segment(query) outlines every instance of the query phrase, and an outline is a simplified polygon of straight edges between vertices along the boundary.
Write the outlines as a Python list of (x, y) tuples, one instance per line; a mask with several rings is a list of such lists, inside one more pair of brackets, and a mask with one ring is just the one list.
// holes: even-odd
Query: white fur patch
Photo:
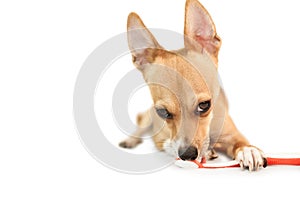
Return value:
[(163, 147), (164, 151), (170, 155), (175, 157), (176, 159), (178, 156), (178, 148), (175, 142), (170, 140), (171, 139), (167, 139), (163, 144)]
[(263, 153), (258, 149), (255, 147), (245, 147), (238, 151), (236, 158), (234, 159), (240, 164), (241, 168), (249, 167), (249, 171), (255, 171), (257, 170), (264, 165)]

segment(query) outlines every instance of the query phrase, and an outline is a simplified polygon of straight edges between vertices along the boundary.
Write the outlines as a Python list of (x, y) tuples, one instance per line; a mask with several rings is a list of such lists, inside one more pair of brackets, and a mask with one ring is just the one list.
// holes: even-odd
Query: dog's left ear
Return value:
[(188, 49), (196, 49), (203, 48), (207, 51), (217, 59), (220, 46), (221, 46), (221, 41), (220, 37), (216, 34), (216, 29), (211, 17), (205, 8), (196, 0), (187, 0), (185, 8), (185, 26), (184, 30), (185, 38), (185, 47)]

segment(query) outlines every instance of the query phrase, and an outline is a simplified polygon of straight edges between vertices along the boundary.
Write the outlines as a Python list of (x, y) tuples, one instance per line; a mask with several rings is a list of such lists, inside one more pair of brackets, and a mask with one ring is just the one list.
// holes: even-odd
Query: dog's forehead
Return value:
[(201, 53), (193, 51), (187, 51), (186, 49), (182, 49), (182, 50), (175, 51), (191, 64), (194, 69), (200, 74), (207, 86), (212, 96), (213, 97), (217, 96), (220, 89), (220, 85), (218, 73), (216, 64), (209, 53), (208, 54), (205, 50)]
[(219, 84), (216, 69), (217, 69), (213, 62), (210, 60), (209, 56), (201, 55), (197, 53), (190, 52), (183, 50), (174, 52), (164, 51), (160, 51), (153, 62), (144, 68), (143, 73), (145, 79), (148, 84), (153, 83), (158, 84), (166, 88), (178, 98), (186, 103), (188, 101), (192, 101), (189, 103), (194, 103), (195, 99), (199, 99), (199, 95), (208, 98), (213, 98), (216, 94), (219, 88)]

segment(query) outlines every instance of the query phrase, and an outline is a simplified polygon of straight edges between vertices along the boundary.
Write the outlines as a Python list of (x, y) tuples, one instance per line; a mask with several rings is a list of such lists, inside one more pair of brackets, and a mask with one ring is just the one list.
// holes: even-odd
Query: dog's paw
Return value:
[(142, 142), (142, 139), (133, 137), (129, 137), (129, 138), (119, 143), (119, 146), (123, 148), (130, 148), (128, 149), (133, 148), (135, 147)]
[(217, 152), (213, 149), (209, 149), (207, 152), (207, 159), (209, 160), (213, 160), (217, 158), (218, 158), (218, 156)]
[(249, 171), (256, 171), (262, 167), (266, 167), (267, 164), (266, 159), (263, 152), (259, 149), (253, 146), (245, 146), (247, 147), (243, 147), (238, 150), (236, 155), (235, 160), (239, 162), (241, 168), (244, 169), (249, 169)]

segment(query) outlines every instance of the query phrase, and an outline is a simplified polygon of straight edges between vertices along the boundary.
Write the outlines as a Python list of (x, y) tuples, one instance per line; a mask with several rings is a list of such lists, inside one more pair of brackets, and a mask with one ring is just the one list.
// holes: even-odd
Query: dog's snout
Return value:
[(198, 153), (197, 148), (193, 146), (189, 146), (188, 148), (179, 148), (178, 152), (179, 156), (182, 160), (194, 160), (198, 157)]

